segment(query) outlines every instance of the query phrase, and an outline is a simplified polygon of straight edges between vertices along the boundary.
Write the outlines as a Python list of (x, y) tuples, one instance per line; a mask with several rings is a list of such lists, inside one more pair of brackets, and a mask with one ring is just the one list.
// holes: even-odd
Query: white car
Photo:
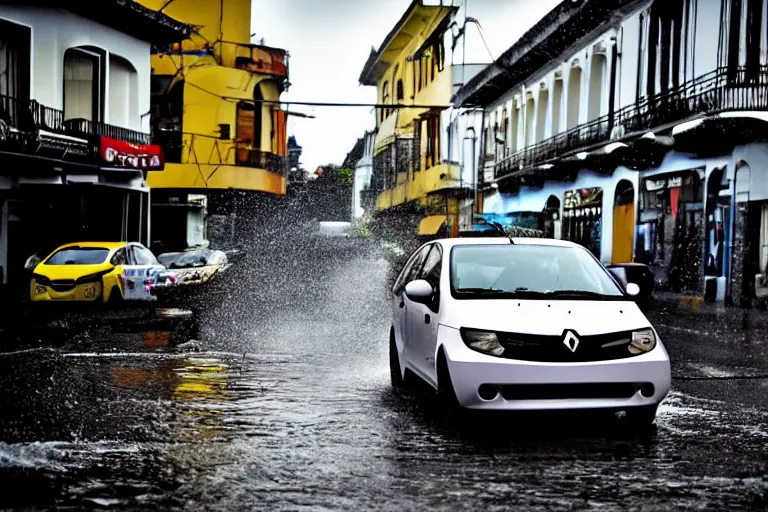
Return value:
[(624, 410), (630, 420), (649, 425), (654, 421), (657, 407), (670, 390), (671, 375), (669, 357), (655, 330), (632, 299), (639, 291), (638, 285), (630, 283), (624, 288), (589, 251), (573, 243), (558, 240), (503, 238), (440, 239), (422, 246), (408, 259), (393, 287), (393, 317), (390, 335), (390, 368), (393, 387), (402, 387), (406, 379), (416, 376), (437, 390), (448, 403), (469, 409), (514, 410), (600, 409)]

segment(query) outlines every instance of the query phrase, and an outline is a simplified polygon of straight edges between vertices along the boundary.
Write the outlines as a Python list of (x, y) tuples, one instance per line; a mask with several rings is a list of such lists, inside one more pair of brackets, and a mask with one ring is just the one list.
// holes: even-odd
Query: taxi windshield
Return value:
[(109, 255), (109, 249), (98, 247), (68, 247), (57, 251), (44, 263), (47, 265), (91, 265), (104, 263)]

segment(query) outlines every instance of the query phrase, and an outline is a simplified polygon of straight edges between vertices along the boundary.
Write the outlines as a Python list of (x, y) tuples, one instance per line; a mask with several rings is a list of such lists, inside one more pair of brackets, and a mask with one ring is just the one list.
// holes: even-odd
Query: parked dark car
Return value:
[(623, 263), (619, 264), (605, 265), (608, 269), (625, 288), (628, 283), (636, 283), (640, 288), (640, 293), (636, 298), (636, 302), (641, 303), (645, 303), (650, 297), (653, 291), (655, 284), (655, 277), (653, 272), (647, 265), (638, 263)]

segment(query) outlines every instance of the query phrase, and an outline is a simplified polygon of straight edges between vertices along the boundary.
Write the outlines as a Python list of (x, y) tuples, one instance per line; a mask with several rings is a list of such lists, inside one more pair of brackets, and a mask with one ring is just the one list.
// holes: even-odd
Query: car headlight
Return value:
[(46, 287), (39, 284), (35, 281), (33, 281), (33, 290), (34, 290), (33, 294), (36, 295), (41, 295), (47, 293), (47, 291)]
[(644, 329), (632, 333), (631, 341), (628, 347), (630, 354), (637, 355), (649, 352), (655, 348), (657, 341), (655, 333), (652, 329)]
[(476, 351), (489, 355), (500, 356), (504, 353), (505, 349), (500, 343), (496, 334), (492, 332), (462, 329), (461, 334), (465, 343), (470, 348)]

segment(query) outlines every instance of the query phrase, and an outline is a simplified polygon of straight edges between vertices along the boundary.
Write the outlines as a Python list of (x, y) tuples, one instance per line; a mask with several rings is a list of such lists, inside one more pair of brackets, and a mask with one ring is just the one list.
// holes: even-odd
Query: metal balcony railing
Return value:
[(373, 157), (373, 170), (372, 189), (378, 193), (388, 188), (393, 188), (398, 185), (397, 181), (399, 173), (406, 173), (409, 177), (415, 172), (420, 170), (420, 159), (419, 144), (412, 138), (404, 138), (398, 138)]
[(236, 164), (240, 166), (253, 167), (263, 169), (282, 176), (286, 176), (287, 164), (287, 158), (273, 153), (250, 149), (238, 148), (236, 152)]
[(494, 174), (496, 179), (517, 170), (543, 164), (611, 140), (612, 136), (618, 138), (666, 125), (683, 121), (697, 114), (713, 114), (730, 111), (768, 110), (768, 65), (753, 69), (740, 68), (736, 70), (721, 68), (696, 78), (679, 86), (652, 96), (643, 97), (634, 104), (617, 111), (613, 116), (607, 115), (568, 130), (515, 153), (494, 163)]
[(137, 144), (150, 144), (150, 134), (102, 123), (83, 119), (64, 119), (64, 112), (41, 104), (34, 100), (28, 101), (21, 101), (12, 97), (0, 95), (0, 118), (10, 127), (26, 133), (30, 133), (36, 130), (44, 130), (63, 135), (85, 138), (104, 136), (110, 138)]

